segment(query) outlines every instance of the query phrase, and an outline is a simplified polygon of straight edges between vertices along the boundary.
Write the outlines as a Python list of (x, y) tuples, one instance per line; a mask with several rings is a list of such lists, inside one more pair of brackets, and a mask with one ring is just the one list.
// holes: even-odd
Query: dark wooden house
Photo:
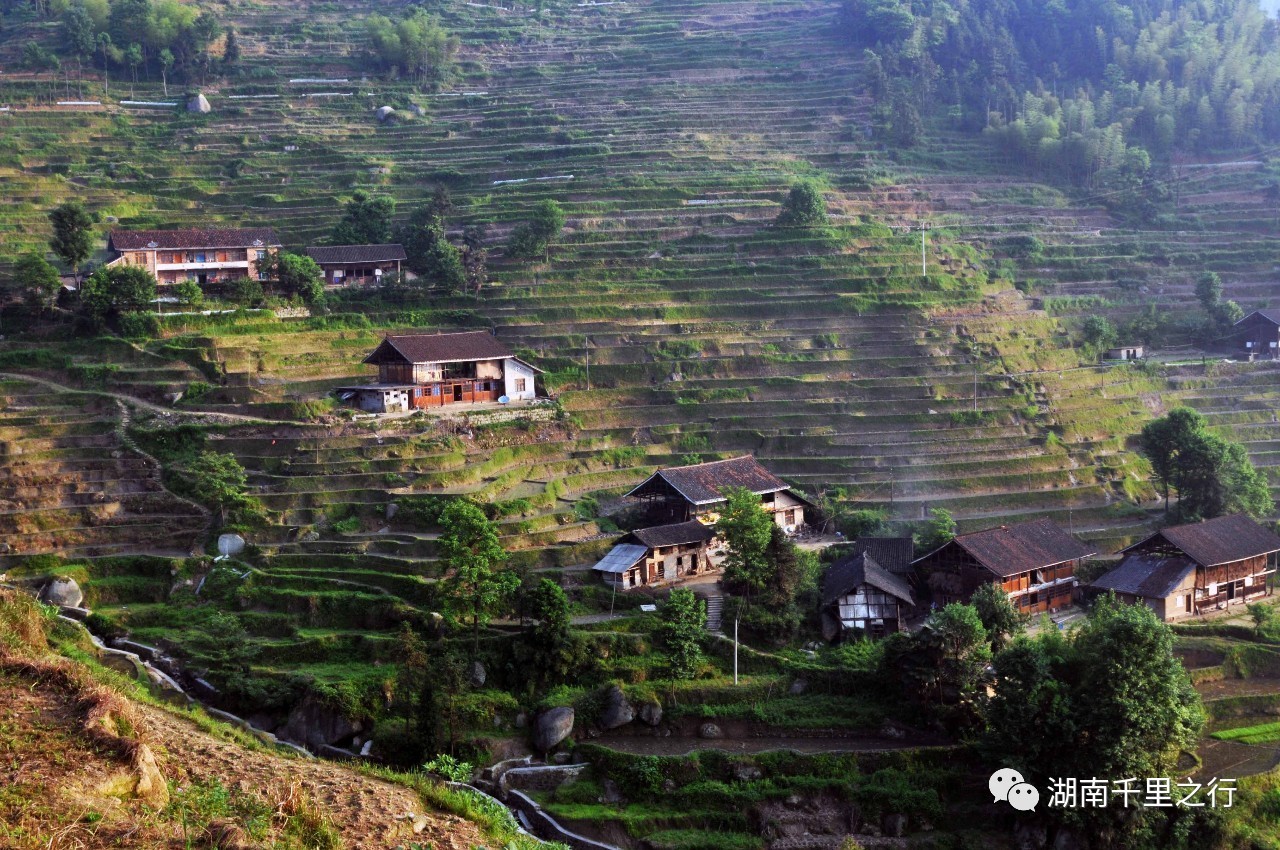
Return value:
[(529, 401), (535, 399), (535, 377), (540, 370), (518, 358), (501, 342), (487, 331), (442, 334), (388, 335), (363, 362), (378, 367), (377, 383), (342, 386), (336, 389), (339, 398), (371, 412), (392, 412), (457, 404), (503, 401)]
[(1275, 572), (1280, 543), (1280, 537), (1243, 515), (1231, 515), (1196, 523), (1167, 528), (1123, 550), (1124, 558), (1118, 566), (1093, 582), (1090, 588), (1103, 591), (1111, 590), (1126, 601), (1147, 604), (1162, 620), (1169, 621), (1200, 615), (1247, 603), (1268, 594), (1267, 581)]
[(323, 271), (325, 286), (338, 287), (379, 283), (384, 276), (401, 273), (403, 262), (407, 260), (405, 249), (399, 244), (325, 246), (306, 248), (306, 254), (318, 264)]
[(773, 516), (776, 523), (790, 534), (806, 524), (806, 510), (812, 510), (812, 504), (792, 491), (785, 483), (770, 473), (750, 454), (730, 459), (659, 470), (626, 495), (641, 500), (650, 516), (675, 521), (701, 518), (713, 524), (718, 513), (726, 501), (725, 493), (734, 488), (743, 488), (760, 496), (762, 507)]
[(912, 592), (904, 579), (881, 566), (868, 551), (840, 559), (829, 568), (823, 579), (821, 619), (823, 634), (828, 641), (861, 636), (877, 638), (905, 629), (905, 621), (915, 607)]
[(851, 545), (850, 555), (856, 555), (864, 552), (872, 556), (876, 563), (893, 574), (905, 578), (910, 582), (914, 578), (915, 570), (912, 564), (914, 557), (914, 540), (910, 537), (893, 537), (863, 536), (855, 539)]
[(1234, 324), (1233, 331), (1242, 352), (1249, 360), (1266, 359), (1277, 359), (1280, 355), (1280, 309), (1264, 309), (1253, 311)]
[(927, 579), (934, 603), (940, 606), (953, 602), (968, 602), (977, 587), (987, 583), (998, 583), (1019, 611), (1029, 614), (1054, 611), (1071, 603), (1076, 585), (1075, 569), (1083, 559), (1096, 552), (1048, 518), (1014, 525), (1003, 526), (958, 536), (950, 542), (916, 560), (915, 566)]
[(607, 582), (622, 590), (678, 581), (689, 576), (703, 574), (715, 569), (709, 553), (709, 547), (714, 535), (713, 530), (697, 521), (692, 521), (640, 529), (627, 534), (593, 568)]

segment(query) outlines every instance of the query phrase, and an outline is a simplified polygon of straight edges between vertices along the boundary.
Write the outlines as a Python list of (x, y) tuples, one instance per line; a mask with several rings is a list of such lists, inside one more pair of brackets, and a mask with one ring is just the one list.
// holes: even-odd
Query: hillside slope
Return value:
[(191, 846), (333, 848), (384, 848), (415, 843), (453, 850), (482, 846), (492, 839), (479, 826), (456, 815), (425, 809), (422, 798), (410, 788), (373, 778), (334, 763), (285, 757), (223, 727), (135, 700), (100, 680), (103, 674), (52, 653), (46, 641), (50, 634), (65, 646), (72, 633), (23, 595), (0, 589), (0, 785), (0, 843), (10, 848), (162, 848)]

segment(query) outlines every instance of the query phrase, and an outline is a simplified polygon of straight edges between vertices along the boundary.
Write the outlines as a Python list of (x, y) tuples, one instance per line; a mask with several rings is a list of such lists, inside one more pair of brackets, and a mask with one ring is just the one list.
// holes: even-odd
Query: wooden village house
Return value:
[(326, 246), (306, 248), (306, 254), (317, 263), (323, 272), (325, 285), (329, 287), (360, 286), (380, 283), (383, 277), (401, 273), (403, 262), (408, 259), (405, 250), (401, 244)]
[(1253, 311), (1233, 325), (1234, 336), (1238, 341), (1243, 354), (1250, 360), (1265, 359), (1277, 359), (1280, 355), (1280, 309), (1264, 309)]
[(695, 520), (641, 529), (629, 533), (593, 567), (605, 582), (623, 590), (678, 581), (689, 576), (707, 573), (715, 569), (709, 549), (714, 533), (712, 529)]
[(891, 572), (879, 564), (868, 550), (839, 559), (829, 569), (823, 578), (821, 622), (824, 639), (829, 640), (863, 637), (878, 638), (905, 629), (907, 617), (913, 612), (915, 604), (911, 590), (904, 578)]
[(1094, 591), (1114, 591), (1125, 602), (1147, 604), (1163, 621), (1173, 621), (1245, 604), (1267, 594), (1267, 578), (1275, 573), (1280, 543), (1279, 537), (1244, 515), (1229, 515), (1201, 522), (1167, 528), (1123, 550), (1124, 558), (1117, 567), (1095, 580), (1090, 586)]
[(144, 268), (155, 277), (160, 285), (171, 285), (190, 280), (202, 285), (224, 283), (246, 277), (258, 280), (267, 280), (266, 263), (283, 247), (272, 228), (252, 228), (248, 229), (201, 229), (114, 231), (109, 236), (108, 248), (115, 257), (107, 263), (108, 267), (124, 265)]
[(806, 511), (813, 511), (813, 505), (793, 492), (785, 483), (770, 473), (750, 454), (734, 458), (659, 470), (626, 495), (642, 501), (649, 516), (679, 522), (697, 518), (713, 524), (720, 509), (726, 501), (725, 493), (734, 488), (742, 488), (758, 495), (764, 509), (772, 515), (776, 523), (790, 534), (798, 530), (806, 523)]
[(1096, 552), (1048, 518), (956, 536), (953, 540), (918, 559), (914, 565), (927, 579), (934, 603), (941, 606), (954, 602), (968, 602), (980, 585), (988, 583), (998, 583), (1019, 611), (1028, 614), (1055, 611), (1071, 603), (1076, 585), (1075, 570), (1083, 559)]
[(338, 387), (335, 391), (340, 399), (366, 411), (382, 413), (487, 402), (532, 401), (535, 397), (535, 379), (540, 370), (517, 357), (501, 342), (488, 331), (451, 333), (388, 335), (363, 362), (378, 367), (378, 382)]

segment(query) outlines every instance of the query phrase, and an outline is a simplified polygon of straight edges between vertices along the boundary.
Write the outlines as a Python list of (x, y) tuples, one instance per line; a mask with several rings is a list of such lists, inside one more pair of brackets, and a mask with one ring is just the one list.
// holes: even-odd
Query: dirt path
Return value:
[(306, 426), (312, 424), (296, 421), (267, 419), (240, 414), (177, 409), (162, 406), (127, 394), (98, 389), (86, 389), (73, 387), (48, 379), (21, 373), (0, 372), (0, 380), (9, 380), (37, 384), (62, 393), (89, 395), (114, 399), (130, 406), (153, 413), (169, 416), (189, 416), (207, 419), (214, 422), (234, 423), (279, 426), (283, 425)]

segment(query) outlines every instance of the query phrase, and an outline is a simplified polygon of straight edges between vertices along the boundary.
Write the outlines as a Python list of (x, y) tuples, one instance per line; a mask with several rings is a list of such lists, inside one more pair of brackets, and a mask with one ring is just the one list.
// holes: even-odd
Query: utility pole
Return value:
[(975, 356), (974, 365), (974, 386), (973, 409), (975, 413), (978, 411), (978, 389), (979, 367), (980, 363), (979, 359)]
[(927, 277), (926, 251), (926, 245), (925, 236), (926, 226), (922, 221), (921, 226), (921, 277)]
[(734, 684), (737, 685), (739, 681), (738, 668), (739, 670), (738, 659), (738, 650), (739, 646), (738, 637), (739, 618), (735, 615), (734, 640)]
[(590, 379), (589, 342), (589, 337), (584, 334), (584, 356), (586, 380), (586, 388), (589, 392), (591, 388)]

